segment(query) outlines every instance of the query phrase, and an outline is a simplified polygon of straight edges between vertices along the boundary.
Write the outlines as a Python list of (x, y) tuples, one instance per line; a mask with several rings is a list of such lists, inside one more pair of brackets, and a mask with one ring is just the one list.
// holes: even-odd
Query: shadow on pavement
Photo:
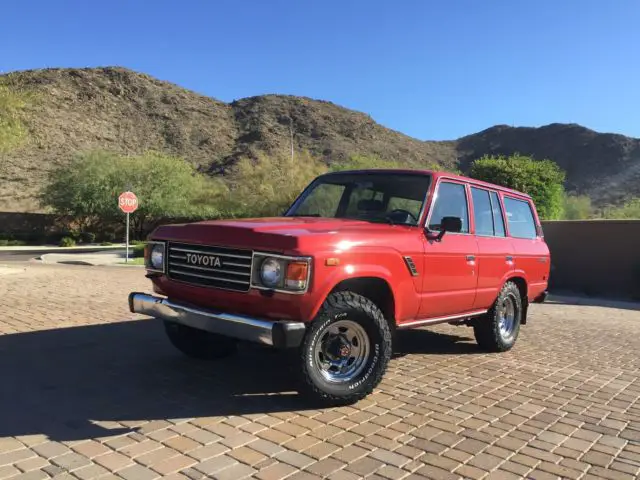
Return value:
[(581, 306), (585, 306), (620, 309), (636, 311), (640, 311), (640, 301), (636, 301), (627, 299), (621, 299), (598, 297), (592, 297), (569, 292), (563, 292), (559, 293), (551, 293), (545, 303), (559, 305)]
[[(247, 345), (235, 356), (221, 361), (201, 362), (186, 358), (169, 344), (161, 324), (155, 320), (142, 320), (5, 335), (0, 336), (0, 437), (35, 434), (44, 434), (56, 441), (78, 440), (124, 434), (137, 430), (133, 428), (109, 428), (92, 422), (120, 422), (294, 411), (322, 408), (297, 394), (296, 373), (297, 357), (295, 351), (279, 352)], [(433, 353), (440, 354), (479, 353), (475, 344), (457, 343), (464, 338), (438, 334), (423, 329), (400, 334), (398, 353)]]

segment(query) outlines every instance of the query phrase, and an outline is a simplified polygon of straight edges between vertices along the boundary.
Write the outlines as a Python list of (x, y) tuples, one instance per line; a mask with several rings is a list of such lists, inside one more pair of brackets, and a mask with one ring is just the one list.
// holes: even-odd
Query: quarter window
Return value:
[(507, 217), (508, 227), (509, 225), (510, 236), (517, 238), (535, 239), (537, 235), (533, 214), (528, 202), (504, 196), (504, 201)]
[(461, 184), (446, 182), (441, 182), (438, 188), (437, 194), (428, 225), (430, 230), (439, 231), (442, 219), (447, 216), (460, 218), (462, 222), (462, 226), (461, 233), (469, 233), (469, 227), (468, 210), (465, 186)]
[(493, 217), (494, 220), (495, 236), (505, 237), (506, 235), (503, 215), (502, 208), (500, 204), (498, 196), (496, 192), (491, 192), (491, 198)]

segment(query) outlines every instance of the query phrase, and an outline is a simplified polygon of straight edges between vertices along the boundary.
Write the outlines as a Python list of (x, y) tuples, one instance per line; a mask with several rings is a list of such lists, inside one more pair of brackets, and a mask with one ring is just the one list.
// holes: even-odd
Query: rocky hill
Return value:
[(516, 128), (496, 126), (475, 134), (451, 141), (421, 141), (379, 125), (368, 115), (327, 102), (301, 97), (270, 95), (246, 98), (228, 104), (124, 68), (109, 67), (85, 69), (51, 69), (15, 72), (0, 76), (0, 82), (28, 95), (28, 102), (21, 116), (28, 131), (27, 139), (20, 147), (0, 156), (0, 211), (38, 211), (34, 197), (50, 166), (64, 163), (76, 152), (92, 149), (104, 149), (126, 154), (135, 154), (151, 149), (179, 155), (212, 175), (224, 174), (225, 167), (241, 156), (263, 151), (272, 153), (289, 151), (292, 128), (295, 148), (309, 150), (329, 163), (341, 161), (351, 154), (375, 154), (386, 159), (400, 160), (414, 166), (434, 164), (465, 169), (469, 162), (485, 153), (521, 153), (554, 160), (568, 171), (568, 189), (592, 195), (596, 203), (616, 202), (626, 195), (640, 193), (640, 140), (617, 135), (597, 133), (577, 125), (552, 124), (541, 128)]

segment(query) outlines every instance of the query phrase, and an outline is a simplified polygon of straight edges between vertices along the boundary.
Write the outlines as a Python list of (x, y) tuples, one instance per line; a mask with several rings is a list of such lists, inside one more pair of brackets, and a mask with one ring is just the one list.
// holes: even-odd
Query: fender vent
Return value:
[(405, 256), (403, 257), (408, 268), (412, 276), (418, 276), (418, 272), (416, 268), (415, 264), (413, 260), (410, 256)]

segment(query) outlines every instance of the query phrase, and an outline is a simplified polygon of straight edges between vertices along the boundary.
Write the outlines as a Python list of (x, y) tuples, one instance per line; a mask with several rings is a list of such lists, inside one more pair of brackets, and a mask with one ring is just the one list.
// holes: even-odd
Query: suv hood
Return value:
[(355, 241), (362, 245), (389, 244), (388, 235), (415, 235), (417, 228), (404, 225), (393, 225), (385, 223), (375, 223), (357, 220), (309, 217), (269, 217), (232, 220), (221, 220), (159, 226), (149, 238), (164, 240), (207, 245), (227, 246), (277, 252), (293, 251), (308, 252), (320, 248), (325, 248), (344, 240)]

